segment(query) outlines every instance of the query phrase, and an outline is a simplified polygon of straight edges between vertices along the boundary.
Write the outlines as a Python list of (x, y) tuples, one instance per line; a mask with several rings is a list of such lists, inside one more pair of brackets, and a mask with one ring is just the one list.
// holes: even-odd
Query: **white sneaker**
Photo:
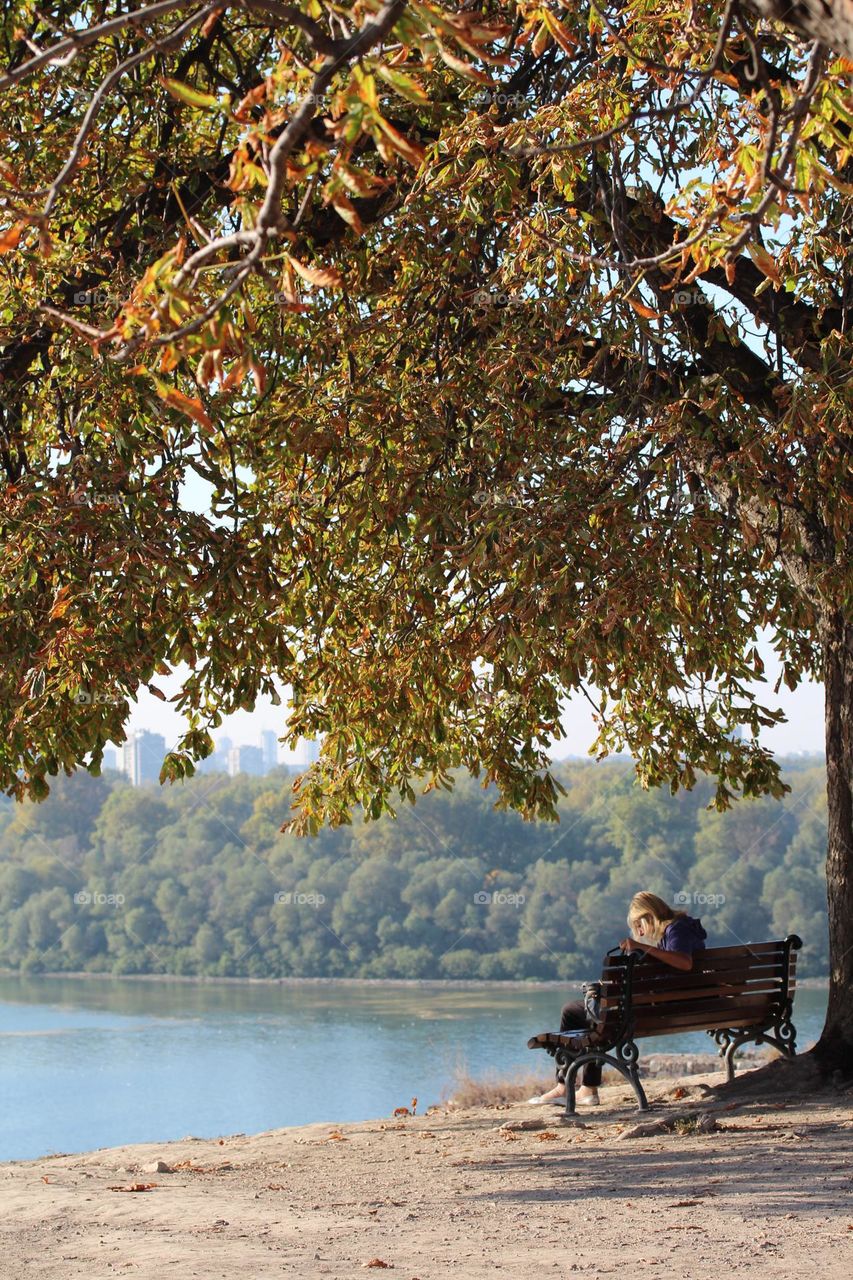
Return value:
[(565, 1106), (565, 1095), (556, 1096), (538, 1095), (527, 1100), (527, 1105), (542, 1105), (553, 1104), (561, 1106)]
[(583, 1106), (592, 1106), (601, 1105), (600, 1099), (597, 1091), (587, 1094), (576, 1093), (576, 1105)]

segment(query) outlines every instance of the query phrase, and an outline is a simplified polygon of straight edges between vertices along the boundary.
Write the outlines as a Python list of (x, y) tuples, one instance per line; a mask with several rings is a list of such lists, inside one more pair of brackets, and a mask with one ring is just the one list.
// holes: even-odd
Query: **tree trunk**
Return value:
[(830, 1072), (841, 1071), (845, 1077), (853, 1075), (853, 622), (839, 609), (824, 618), (822, 630), (825, 690), (825, 723), (828, 823), (827, 879), (830, 970), (829, 1002), (826, 1023), (815, 1052), (823, 1071)]
[(749, 7), (768, 19), (775, 20), (787, 26), (806, 38), (818, 40), (836, 53), (853, 58), (853, 0), (748, 0)]

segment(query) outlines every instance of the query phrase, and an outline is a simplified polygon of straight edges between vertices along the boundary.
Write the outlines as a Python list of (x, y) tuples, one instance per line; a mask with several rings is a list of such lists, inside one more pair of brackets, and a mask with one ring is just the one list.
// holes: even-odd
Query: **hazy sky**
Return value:
[[(788, 722), (763, 734), (762, 741), (776, 753), (824, 751), (822, 686), (807, 683), (791, 693), (784, 684), (777, 696), (771, 689), (779, 674), (779, 666), (769, 645), (760, 641), (758, 647), (765, 665), (766, 683), (760, 687), (765, 705), (783, 708)], [(228, 735), (235, 745), (247, 743), (258, 744), (261, 731), (269, 728), (281, 736), (287, 709), (285, 693), (282, 686), (282, 706), (276, 707), (264, 698), (253, 713), (242, 711), (226, 718), (214, 735), (215, 740)], [(164, 734), (168, 749), (175, 745), (184, 727), (180, 716), (170, 707), (142, 689), (126, 730), (147, 729)], [(555, 759), (571, 755), (585, 756), (595, 736), (590, 707), (583, 695), (578, 695), (567, 704), (563, 720), (566, 738), (556, 744)], [(181, 490), (181, 505), (210, 517), (210, 487), (197, 476), (191, 475)], [(171, 678), (156, 676), (154, 682), (169, 698), (179, 690), (179, 680), (176, 674)], [(281, 750), (280, 760), (293, 761), (295, 754)]]
[[(767, 670), (768, 682), (763, 688), (763, 696), (767, 706), (783, 708), (788, 718), (787, 723), (763, 733), (762, 742), (779, 754), (803, 751), (823, 751), (823, 691), (820, 685), (805, 684), (792, 693), (783, 685), (778, 696), (772, 695), (772, 686), (779, 671), (772, 652), (766, 644), (760, 646)], [(213, 737), (229, 736), (235, 744), (258, 743), (260, 732), (267, 728), (282, 736), (287, 708), (283, 692), (282, 706), (275, 707), (265, 698), (252, 713), (241, 711), (225, 719)], [(128, 729), (149, 729), (163, 734), (167, 741), (167, 748), (176, 744), (183, 727), (182, 719), (172, 708), (143, 689), (133, 710)], [(595, 734), (590, 708), (585, 699), (579, 694), (568, 703), (563, 719), (567, 738), (556, 744), (555, 757), (586, 754)], [(171, 678), (156, 676), (154, 683), (169, 697), (179, 689), (179, 679), (176, 675)], [(293, 760), (294, 753), (282, 751), (281, 760)]]

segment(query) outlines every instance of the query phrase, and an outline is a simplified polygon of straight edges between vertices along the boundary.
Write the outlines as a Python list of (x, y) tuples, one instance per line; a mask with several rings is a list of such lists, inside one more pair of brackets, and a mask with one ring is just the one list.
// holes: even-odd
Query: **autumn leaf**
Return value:
[(291, 255), (287, 255), (291, 264), (298, 275), (308, 282), (321, 287), (330, 288), (342, 288), (343, 280), (339, 271), (331, 267), (315, 267), (304, 264)]
[(749, 252), (760, 271), (776, 285), (781, 287), (782, 281), (776, 261), (764, 247), (755, 243), (749, 243)]
[(58, 591), (49, 615), (51, 619), (60, 618), (64, 616), (70, 606), (71, 601), (68, 586), (63, 586)]
[(387, 137), (392, 147), (416, 168), (421, 165), (426, 155), (425, 149), (419, 144), (405, 137), (380, 115), (375, 118), (379, 126)]
[(266, 99), (268, 92), (267, 82), (265, 80), (262, 84), (258, 85), (247, 93), (240, 102), (234, 111), (234, 118), (242, 122), (249, 119), (249, 114), (252, 107), (257, 105)]
[(570, 54), (576, 52), (579, 47), (579, 43), (572, 33), (546, 8), (541, 11), (548, 30), (563, 50)]
[(369, 172), (338, 160), (334, 165), (332, 170), (333, 176), (337, 178), (354, 194), (361, 197), (368, 197), (389, 186), (389, 181)]
[(343, 220), (349, 224), (359, 235), (363, 234), (364, 228), (358, 213), (351, 201), (341, 193), (337, 192), (331, 196), (330, 202), (335, 210)]
[(158, 395), (170, 406), (180, 411), (206, 429), (212, 428), (212, 422), (199, 399), (189, 397), (175, 388), (154, 377), (154, 380)]
[(471, 63), (465, 60), (451, 51), (440, 41), (436, 41), (437, 46), (441, 59), (453, 70), (464, 77), (484, 84), (491, 85), (492, 81), (489, 75), (479, 70)]
[(651, 319), (656, 319), (660, 318), (659, 314), (648, 306), (632, 296), (628, 296), (626, 299), (635, 312), (644, 318)]
[(14, 249), (18, 246), (20, 240), (23, 233), (27, 228), (28, 224), (25, 222), (18, 222), (6, 231), (0, 234), (0, 254), (4, 254)]

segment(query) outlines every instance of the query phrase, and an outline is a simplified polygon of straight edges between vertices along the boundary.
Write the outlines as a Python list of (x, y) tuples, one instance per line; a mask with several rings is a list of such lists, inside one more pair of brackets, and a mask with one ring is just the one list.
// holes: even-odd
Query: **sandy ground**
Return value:
[[(466, 1280), (470, 1277), (601, 1277), (635, 1273), (653, 1280), (719, 1280), (733, 1273), (788, 1280), (806, 1274), (829, 1280), (853, 1277), (853, 1122), (849, 1091), (783, 1103), (784, 1081), (757, 1097), (708, 1099), (707, 1086), (721, 1077), (692, 1076), (648, 1085), (652, 1111), (642, 1118), (621, 1085), (603, 1088), (604, 1106), (585, 1112), (578, 1124), (563, 1124), (557, 1108), (484, 1107), (334, 1127), (318, 1124), (255, 1135), (125, 1147), (0, 1165), (2, 1220), (0, 1275), (51, 1280), (129, 1276), (243, 1280), (274, 1276), (347, 1277), (393, 1269), (402, 1280)], [(719, 1125), (712, 1133), (667, 1131), (648, 1137), (621, 1136), (639, 1120), (671, 1119), (699, 1104)], [(508, 1132), (499, 1127), (525, 1119), (546, 1127)], [(145, 1172), (158, 1159), (173, 1172)], [(136, 1184), (156, 1184), (143, 1191), (122, 1190)]]

